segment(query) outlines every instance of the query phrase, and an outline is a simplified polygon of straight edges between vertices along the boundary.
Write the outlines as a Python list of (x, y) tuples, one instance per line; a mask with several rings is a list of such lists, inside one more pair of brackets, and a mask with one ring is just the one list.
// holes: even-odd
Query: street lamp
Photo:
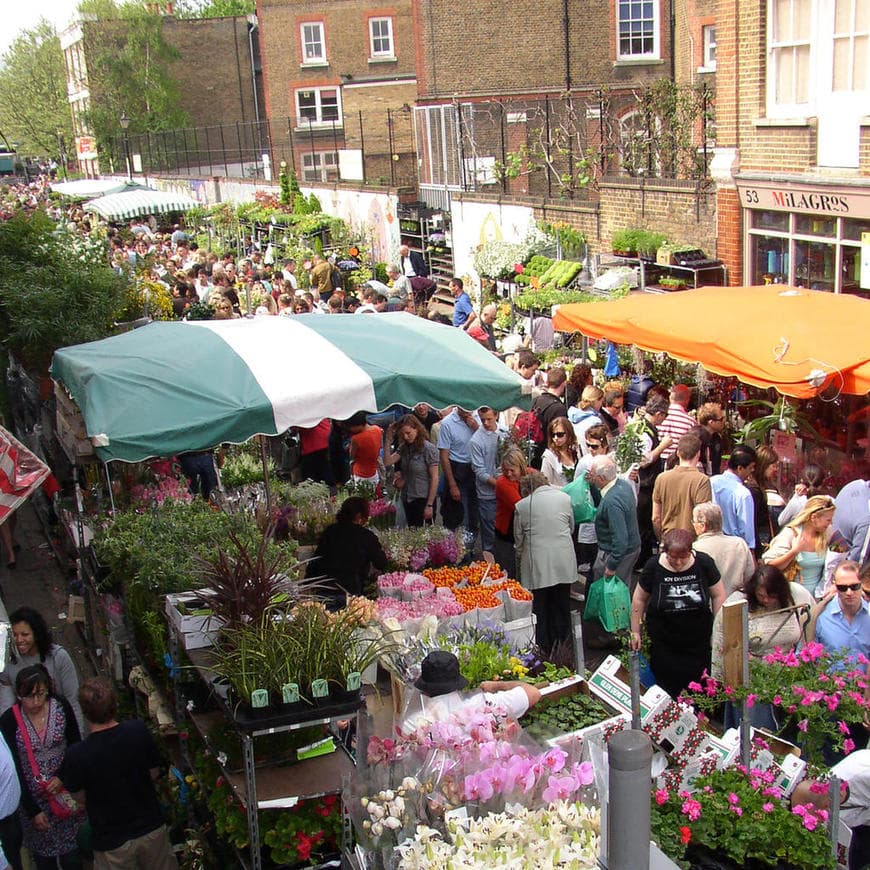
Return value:
[(125, 152), (127, 169), (128, 181), (132, 182), (132, 164), (128, 131), (130, 120), (125, 110), (120, 117), (119, 122), (123, 132)]

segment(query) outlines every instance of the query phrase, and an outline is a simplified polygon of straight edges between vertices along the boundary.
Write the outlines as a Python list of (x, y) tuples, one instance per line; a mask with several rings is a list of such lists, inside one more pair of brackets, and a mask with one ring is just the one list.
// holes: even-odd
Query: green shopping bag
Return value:
[(573, 512), (575, 523), (589, 523), (595, 519), (596, 511), (589, 484), (584, 473), (578, 473), (563, 489), (571, 498)]
[(616, 575), (609, 577), (603, 577), (593, 583), (589, 589), (584, 615), (584, 619), (597, 621), (605, 630), (611, 633), (628, 629), (630, 625), (630, 597), (627, 585)]

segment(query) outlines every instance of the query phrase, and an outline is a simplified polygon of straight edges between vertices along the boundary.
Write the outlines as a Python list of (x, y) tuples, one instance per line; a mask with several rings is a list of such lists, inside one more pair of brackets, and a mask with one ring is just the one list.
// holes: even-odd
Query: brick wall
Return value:
[(686, 244), (702, 248), (711, 258), (719, 257), (717, 238), (715, 194), (711, 191), (703, 191), (688, 183), (650, 180), (644, 184), (634, 181), (608, 181), (599, 184), (600, 207), (601, 215), (597, 251), (611, 251), (610, 240), (615, 230), (639, 227), (655, 230), (666, 234), (671, 242)]
[(604, 83), (627, 85), (656, 79), (670, 74), (667, 17), (667, 4), (660, 0), (661, 61), (649, 63), (615, 64), (614, 0), (568, 0), (568, 55), (566, 59), (564, 8), (563, 0), (515, 0), (485, 4), (459, 4), (449, 0), (413, 0), (421, 38), (418, 74), (421, 98), (485, 95), (537, 93), (565, 90), (569, 75), (572, 89), (597, 87)]
[[(354, 0), (340, 3), (293, 0), (260, 0), (258, 8), (267, 108), (271, 120), (273, 141), (277, 154), (284, 155), (289, 150), (288, 117), (291, 125), (297, 167), (306, 151), (328, 151), (365, 146), (365, 168), (367, 176), (403, 184), (414, 173), (413, 134), (409, 113), (401, 110), (404, 105), (412, 106), (416, 97), (414, 33), (409, 0), (380, 5)], [(295, 92), (301, 88), (332, 87), (340, 89), (343, 124), (310, 132), (305, 125), (297, 125)], [(322, 22), (326, 54), (325, 65), (303, 66), (300, 26), (305, 22)], [(395, 60), (372, 59), (368, 23), (371, 17), (390, 17)], [(392, 160), (392, 154), (399, 154), (399, 161)], [(393, 138), (390, 154), (390, 126)]]
[(741, 286), (743, 281), (742, 238), (742, 211), (736, 189), (722, 187), (717, 192), (717, 227), (718, 249), (717, 255), (728, 268), (730, 286)]
[[(183, 20), (168, 17), (163, 20), (163, 37), (178, 50), (180, 57), (171, 64), (172, 76), (180, 85), (181, 104), (195, 127), (236, 122), (251, 122), (256, 121), (252, 59), (255, 70), (259, 62), (259, 46), (256, 36), (249, 42), (247, 21), (244, 16), (222, 18)], [(261, 77), (256, 75), (257, 101), (261, 120), (265, 117)]]

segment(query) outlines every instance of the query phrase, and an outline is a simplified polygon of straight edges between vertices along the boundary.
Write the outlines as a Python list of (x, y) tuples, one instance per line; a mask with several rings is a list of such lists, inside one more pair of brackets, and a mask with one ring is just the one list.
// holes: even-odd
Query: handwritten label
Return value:
[(261, 688), (253, 691), (251, 695), (251, 707), (257, 709), (265, 708), (269, 706), (269, 694), (267, 690)]
[(287, 683), (282, 686), (282, 699), (285, 704), (297, 703), (299, 700), (299, 688), (297, 683)]

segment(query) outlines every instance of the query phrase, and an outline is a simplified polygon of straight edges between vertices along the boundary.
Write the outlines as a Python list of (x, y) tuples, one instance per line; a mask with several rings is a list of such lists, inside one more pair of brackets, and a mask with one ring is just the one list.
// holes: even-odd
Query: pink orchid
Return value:
[(548, 787), (544, 789), (542, 796), (545, 802), (550, 803), (556, 800), (567, 800), (578, 790), (579, 784), (571, 775), (566, 776), (550, 776), (548, 779)]
[(553, 773), (559, 773), (564, 767), (568, 755), (562, 750), (558, 748), (553, 748), (540, 757), (540, 762), (543, 767), (547, 768)]

